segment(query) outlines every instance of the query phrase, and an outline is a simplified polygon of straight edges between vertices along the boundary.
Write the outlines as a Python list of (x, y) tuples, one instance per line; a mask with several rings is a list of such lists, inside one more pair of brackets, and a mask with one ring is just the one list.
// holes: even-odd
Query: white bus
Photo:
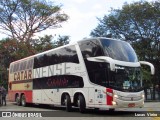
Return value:
[(73, 107), (78, 107), (80, 112), (84, 112), (86, 108), (105, 109), (114, 110), (115, 108), (132, 107), (143, 107), (144, 103), (144, 93), (142, 84), (141, 69), (141, 64), (145, 64), (150, 66), (151, 70), (151, 74), (154, 74), (154, 66), (150, 63), (142, 61), (138, 61), (136, 54), (130, 44), (124, 41), (107, 38), (93, 38), (91, 39), (86, 39), (54, 49), (22, 59), (11, 63), (9, 70), (9, 100), (17, 102), (17, 105), (25, 106), (29, 103), (42, 104), (46, 104), (58, 106), (65, 106), (67, 111), (71, 111)]

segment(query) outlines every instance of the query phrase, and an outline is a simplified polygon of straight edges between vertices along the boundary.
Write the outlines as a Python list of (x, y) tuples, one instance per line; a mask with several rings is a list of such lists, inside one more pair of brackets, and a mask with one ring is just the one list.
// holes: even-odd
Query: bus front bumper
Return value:
[(126, 101), (118, 99), (117, 99), (113, 101), (112, 100), (112, 105), (113, 107), (111, 108), (139, 108), (144, 107), (144, 99), (143, 99), (136, 101)]

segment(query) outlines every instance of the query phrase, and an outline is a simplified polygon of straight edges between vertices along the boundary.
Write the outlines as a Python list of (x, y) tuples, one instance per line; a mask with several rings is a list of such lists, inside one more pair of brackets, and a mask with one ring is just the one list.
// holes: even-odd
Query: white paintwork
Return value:
[(42, 103), (42, 93), (41, 95), (42, 91), (43, 90), (34, 90), (32, 91), (33, 97), (32, 95), (33, 99), (33, 103)]
[(136, 67), (140, 67), (140, 63), (138, 62), (127, 62), (115, 60), (109, 57), (105, 56), (101, 56), (97, 57), (91, 57), (86, 59), (90, 61), (101, 62), (106, 62), (110, 64), (110, 67), (111, 71), (115, 71), (115, 66), (116, 64), (121, 66)]
[(152, 64), (149, 62), (144, 61), (140, 61), (140, 64), (146, 65), (150, 66), (152, 76), (153, 75), (155, 74), (155, 69), (153, 65), (154, 64)]
[(127, 107), (128, 107), (128, 104), (133, 103), (135, 103), (135, 107), (143, 107), (144, 103), (144, 98), (142, 96), (144, 95), (144, 91), (136, 92), (130, 93), (132, 92), (123, 92), (115, 90), (113, 91), (114, 95), (117, 95), (118, 97), (119, 98), (115, 98), (112, 100), (118, 104), (116, 105), (114, 105), (113, 108), (124, 107), (122, 108)]
[[(53, 65), (41, 68), (35, 69), (33, 70), (34, 72), (33, 78), (46, 77), (54, 75), (63, 75), (67, 74), (80, 76), (83, 78), (84, 82), (84, 88), (77, 88), (57, 89), (49, 89), (37, 90), (33, 90), (33, 103), (53, 104), (60, 105), (61, 103), (61, 97), (64, 92), (69, 94), (71, 98), (72, 103), (73, 102), (73, 98), (76, 93), (79, 92), (83, 94), (85, 98), (86, 103), (86, 107), (91, 107), (96, 108), (94, 107), (101, 108), (108, 108), (125, 107), (129, 103), (132, 101), (122, 101), (114, 98), (114, 101), (118, 103), (118, 105), (114, 106), (107, 106), (106, 103), (107, 102), (106, 95), (106, 88), (99, 85), (96, 85), (90, 82), (84, 61), (79, 47), (77, 43), (73, 43), (75, 44), (71, 44), (57, 48), (55, 50), (60, 49), (67, 46), (74, 45), (75, 45), (78, 57), (80, 63), (79, 64), (71, 63), (66, 63), (67, 67), (68, 65), (69, 67), (66, 72), (63, 70), (64, 66), (64, 63), (60, 64), (58, 64), (58, 68), (60, 69), (56, 70), (55, 67), (57, 65)], [(138, 62), (132, 63), (134, 62), (126, 62), (115, 60), (109, 57), (101, 56), (97, 57), (88, 58), (89, 61), (106, 62), (110, 64), (110, 67), (111, 71), (115, 71), (115, 64), (117, 65), (133, 67), (140, 67), (140, 63)], [(130, 94), (138, 95), (138, 96), (142, 94), (142, 92), (136, 93), (126, 93), (114, 90), (114, 94), (117, 95), (126, 96)], [(139, 100), (141, 101), (134, 101), (138, 107), (142, 106), (144, 99)], [(51, 50), (32, 56), (33, 57), (46, 53), (53, 51), (53, 50)], [(50, 70), (50, 72), (49, 73), (49, 67), (54, 69), (54, 73), (52, 75)], [(95, 88), (97, 91), (99, 92), (95, 92)], [(40, 73), (35, 73), (38, 71)], [(61, 69), (61, 72), (58, 70)]]

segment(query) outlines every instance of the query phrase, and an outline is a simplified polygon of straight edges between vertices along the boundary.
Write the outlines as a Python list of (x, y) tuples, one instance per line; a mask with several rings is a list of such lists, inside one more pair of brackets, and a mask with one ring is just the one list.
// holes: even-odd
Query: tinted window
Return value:
[(18, 71), (22, 71), (28, 69), (32, 69), (33, 67), (33, 61), (34, 63), (33, 59), (26, 59), (28, 60), (23, 60), (12, 64), (10, 68), (10, 73), (17, 72)]
[(20, 63), (20, 71), (23, 70), (27, 69), (26, 68), (27, 61), (23, 61), (21, 62)]
[(108, 80), (108, 67), (109, 65), (107, 63), (93, 62), (85, 60), (86, 65), (89, 77), (91, 82), (93, 83), (107, 87), (108, 86), (108, 82), (107, 84)]
[(17, 72), (19, 69), (19, 63), (18, 62), (14, 64), (13, 72)]
[(42, 54), (44, 55), (40, 55), (36, 57), (35, 56), (34, 63), (34, 68), (36, 68), (46, 66), (48, 65), (48, 56), (47, 58), (46, 54)]
[(33, 62), (34, 59), (29, 59), (31, 60), (28, 60), (26, 65), (26, 69), (32, 69), (33, 68), (33, 64), (34, 60)]
[(102, 39), (101, 42), (104, 50), (107, 56), (108, 56), (114, 59), (122, 61), (133, 62), (137, 62), (138, 60), (134, 50), (133, 49), (129, 43), (122, 41), (114, 40), (106, 39)]
[(142, 82), (140, 68), (136, 67), (138, 68), (134, 67), (128, 67), (118, 66), (115, 72), (111, 72), (110, 75), (111, 73), (109, 81), (109, 86), (116, 90), (118, 90), (126, 92), (137, 92), (142, 90), (143, 88), (141, 82)]
[(82, 88), (84, 87), (83, 78), (78, 76), (70, 75), (61, 75), (59, 76), (53, 76), (45, 78), (38, 78), (33, 80), (33, 89), (47, 89), (62, 88)]
[(56, 50), (54, 50), (46, 54), (38, 55), (40, 56), (35, 57), (34, 64), (34, 68), (38, 68), (51, 65), (62, 63), (67, 62), (75, 63), (79, 63), (79, 62), (75, 46), (68, 46), (70, 47), (66, 47)]
[(90, 41), (85, 41), (79, 42), (80, 50), (81, 48), (82, 53), (85, 63), (89, 77), (91, 82), (95, 84), (101, 85), (106, 87), (108, 85), (107, 81), (108, 77), (108, 65), (107, 63), (99, 62), (95, 62), (89, 61), (85, 58), (91, 57), (102, 56), (104, 56), (104, 54), (100, 44), (99, 45), (99, 41), (95, 40), (88, 40)]
[(13, 63), (10, 67), (10, 73), (14, 72), (13, 71), (14, 66)]
[(80, 48), (83, 56), (84, 58), (93, 57), (100, 56), (104, 55), (99, 43), (97, 40), (89, 40), (87, 41), (83, 41), (79, 43)]

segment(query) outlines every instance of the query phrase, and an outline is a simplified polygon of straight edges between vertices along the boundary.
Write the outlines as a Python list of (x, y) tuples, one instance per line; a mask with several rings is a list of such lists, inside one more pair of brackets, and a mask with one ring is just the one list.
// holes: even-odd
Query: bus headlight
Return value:
[(143, 100), (145, 97), (145, 95), (143, 93), (142, 96)]
[(118, 104), (114, 101), (112, 101), (112, 105), (116, 105)]

